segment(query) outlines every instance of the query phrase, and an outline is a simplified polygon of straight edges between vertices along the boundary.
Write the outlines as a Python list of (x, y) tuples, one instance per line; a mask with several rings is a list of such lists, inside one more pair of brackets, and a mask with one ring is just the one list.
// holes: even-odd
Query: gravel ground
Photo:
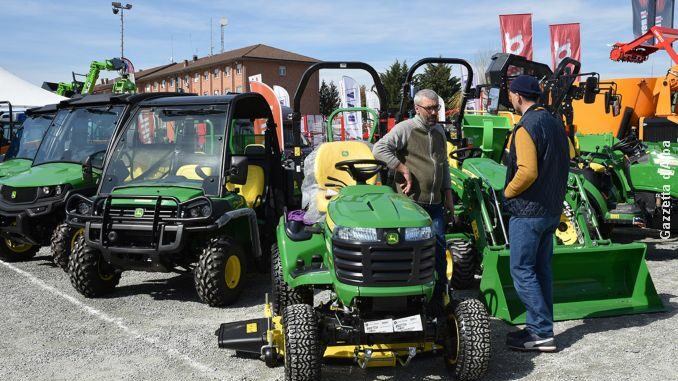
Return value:
[[(227, 380), (274, 380), (283, 378), (283, 368), (268, 369), (262, 361), (235, 357), (231, 351), (218, 349), (214, 332), (222, 322), (259, 317), (262, 312), (263, 294), (268, 291), (268, 277), (261, 275), (251, 276), (243, 296), (236, 306), (225, 309), (210, 308), (198, 302), (191, 276), (174, 274), (125, 273), (116, 291), (104, 299), (85, 299), (73, 289), (66, 274), (48, 262), (46, 247), (33, 261), (11, 264), (0, 262), (0, 289), (5, 290), (0, 305), (0, 380), (39, 380), (52, 379), (75, 380), (152, 380), (220, 379)], [(512, 353), (503, 346), (505, 334), (515, 328), (496, 320), (491, 320), (492, 340), (492, 358), (486, 380), (678, 380), (678, 244), (678, 240), (663, 241), (651, 238), (642, 240), (648, 243), (647, 263), (659, 294), (667, 309), (664, 313), (580, 320), (556, 323), (557, 342), (560, 350), (555, 354)], [(322, 373), (328, 380), (448, 380), (441, 358), (422, 355), (407, 367), (361, 370), (356, 367), (325, 365)], [(643, 239), (635, 230), (617, 232), (617, 241)]]

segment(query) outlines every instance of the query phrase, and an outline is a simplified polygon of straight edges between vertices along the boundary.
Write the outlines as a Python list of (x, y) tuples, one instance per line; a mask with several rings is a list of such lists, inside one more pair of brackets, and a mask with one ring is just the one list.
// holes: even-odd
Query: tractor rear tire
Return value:
[(79, 235), (80, 235), (84, 232), (84, 228), (75, 228), (70, 226), (65, 222), (58, 225), (57, 226), (52, 234), (50, 247), (52, 256), (52, 261), (66, 272), (68, 272), (69, 264), (69, 259)]
[(116, 270), (109, 264), (104, 259), (100, 251), (86, 245), (85, 237), (81, 235), (77, 239), (74, 245), (69, 261), (68, 273), (72, 284), (77, 291), (87, 298), (95, 298), (112, 292), (119, 282), (121, 277), (121, 272)]
[(283, 271), (280, 258), (278, 246), (274, 243), (271, 250), (272, 304), (273, 311), (275, 315), (281, 315), (287, 306), (295, 304), (306, 304), (313, 305), (313, 289), (305, 286), (291, 288), (284, 280), (283, 275)]
[(478, 299), (465, 299), (454, 301), (446, 306), (446, 320), (448, 333), (446, 337), (444, 356), (445, 364), (456, 380), (465, 381), (480, 379), (487, 371), (491, 350), (491, 341), (488, 314), (483, 304)]
[(285, 381), (292, 381), (303, 380), (314, 381), (321, 379), (322, 348), (319, 337), (319, 330), (316, 316), (312, 306), (307, 304), (294, 304), (286, 307), (283, 312), (283, 332), (285, 340)]
[(17, 262), (27, 260), (34, 257), (40, 249), (40, 246), (25, 244), (20, 244), (13, 241), (9, 239), (4, 238), (0, 238), (0, 259), (9, 262)]
[(477, 252), (471, 242), (465, 240), (453, 239), (447, 242), (447, 248), (451, 253), (453, 263), (452, 270), (452, 275), (449, 281), (451, 287), (458, 290), (463, 289), (468, 289), (472, 287), (474, 283), (478, 260)]
[(204, 248), (194, 272), (195, 287), (200, 300), (212, 307), (226, 306), (234, 303), (239, 297), (242, 291), (244, 280), (246, 259), (243, 249), (238, 245), (229, 240), (217, 237), (212, 237)]

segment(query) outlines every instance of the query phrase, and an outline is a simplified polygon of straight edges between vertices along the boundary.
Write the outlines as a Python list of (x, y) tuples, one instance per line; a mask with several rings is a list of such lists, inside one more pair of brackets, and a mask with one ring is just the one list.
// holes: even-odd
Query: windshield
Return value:
[(115, 187), (144, 185), (179, 186), (203, 189), (206, 195), (218, 192), (219, 177), (221, 172), (221, 159), (227, 115), (227, 105), (221, 105), (208, 108), (199, 108), (195, 106), (172, 106), (172, 108), (142, 108), (127, 124), (121, 137), (116, 143), (107, 165), (101, 189), (101, 193), (110, 193)]
[(16, 135), (12, 142), (4, 160), (17, 158), (33, 160), (37, 151), (45, 131), (50, 124), (55, 114), (37, 114), (27, 118), (23, 123), (21, 128), (16, 131)]
[(62, 123), (52, 123), (47, 131), (35, 157), (33, 165), (38, 165), (50, 162), (70, 162), (81, 163), (92, 154), (106, 149), (117, 122), (123, 110), (123, 106), (102, 106), (98, 107), (81, 108), (66, 110), (60, 110), (54, 120), (59, 121), (63, 119)]

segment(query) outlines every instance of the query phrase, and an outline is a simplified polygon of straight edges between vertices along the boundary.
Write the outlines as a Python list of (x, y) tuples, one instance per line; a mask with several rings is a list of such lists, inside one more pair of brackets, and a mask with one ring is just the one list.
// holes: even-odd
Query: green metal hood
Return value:
[(403, 195), (395, 193), (392, 189), (386, 186), (366, 185), (358, 185), (342, 188), (336, 198), (328, 203), (328, 215), (334, 224), (347, 227), (366, 227), (383, 228), (416, 227), (427, 226), (431, 224), (431, 220), (427, 212), (412, 201)]
[(82, 165), (74, 163), (54, 162), (31, 167), (25, 171), (2, 179), (0, 183), (14, 187), (33, 187), (48, 186), (64, 184), (69, 184), (77, 188), (84, 183), (82, 176)]
[(27, 170), (31, 167), (32, 161), (25, 159), (11, 159), (0, 163), (0, 177), (11, 176), (23, 172)]
[(496, 191), (504, 189), (506, 177), (506, 166), (499, 164), (493, 160), (488, 158), (471, 158), (464, 160), (462, 170), (464, 173), (473, 177), (478, 177), (487, 180)]
[(669, 194), (674, 197), (678, 197), (678, 154), (668, 151), (663, 153), (654, 150), (647, 153), (649, 156), (646, 161), (631, 165), (629, 170), (634, 190), (641, 191), (652, 191), (661, 193), (663, 192)]
[[(166, 186), (168, 185), (156, 186), (149, 185), (147, 186), (126, 187), (124, 188), (116, 189), (111, 193), (114, 197), (112, 202), (115, 203), (115, 195), (150, 196), (155, 197), (159, 196), (176, 197), (181, 203), (203, 195), (203, 191), (197, 188), (193, 188), (176, 186)], [(139, 199), (134, 201), (141, 204), (152, 203), (155, 201), (148, 199)], [(128, 199), (125, 203), (129, 203)], [(163, 202), (165, 205), (167, 202)]]

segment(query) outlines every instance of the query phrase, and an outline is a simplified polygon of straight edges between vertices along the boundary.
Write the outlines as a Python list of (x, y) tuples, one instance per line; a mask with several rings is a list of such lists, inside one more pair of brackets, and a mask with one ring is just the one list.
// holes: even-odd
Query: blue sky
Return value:
[[(626, 0), (585, 0), (459, 1), (399, 1), (297, 1), (226, 0), (218, 1), (178, 0), (130, 0), (134, 8), (125, 13), (125, 54), (137, 68), (148, 68), (169, 62), (171, 57), (179, 61), (195, 55), (204, 56), (210, 53), (210, 17), (215, 54), (220, 50), (219, 17), (226, 16), (230, 20), (225, 32), (225, 50), (261, 43), (324, 60), (357, 60), (367, 62), (381, 72), (397, 59), (410, 63), (427, 56), (460, 57), (473, 62), (477, 56), (501, 49), (498, 14), (533, 13), (533, 21), (535, 60), (550, 64), (548, 24), (580, 22), (582, 35), (582, 71), (599, 71), (604, 78), (658, 75), (665, 73), (671, 62), (666, 52), (658, 52), (645, 64), (615, 63), (608, 59), (610, 44), (633, 40), (631, 2)], [(86, 73), (90, 61), (115, 57), (120, 55), (120, 17), (111, 13), (110, 0), (1, 0), (0, 29), (5, 39), (0, 46), (0, 66), (33, 83), (70, 81), (71, 71)]]

